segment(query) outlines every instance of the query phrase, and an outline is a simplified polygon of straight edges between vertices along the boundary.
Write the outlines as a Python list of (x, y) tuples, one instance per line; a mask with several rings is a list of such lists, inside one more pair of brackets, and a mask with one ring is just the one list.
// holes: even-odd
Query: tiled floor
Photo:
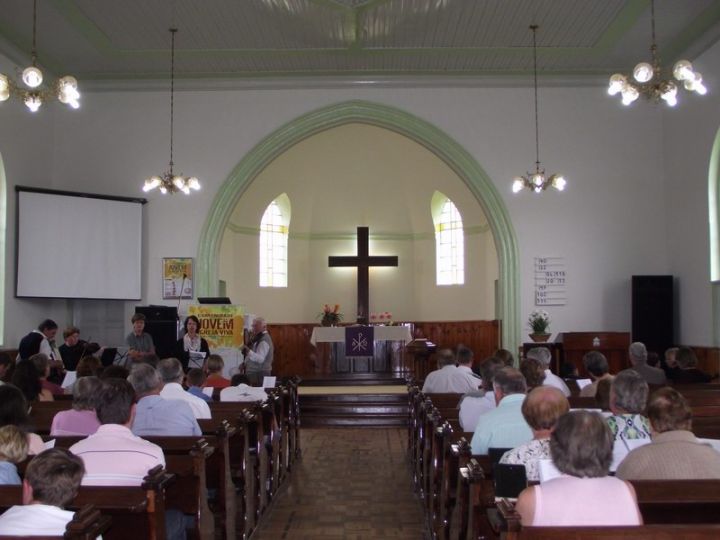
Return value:
[(379, 539), (422, 540), (426, 538), (421, 504), (414, 492), (406, 458), (406, 431), (399, 429), (379, 429), (328, 428), (324, 429), (305, 429), (301, 431), (302, 456), (287, 485), (278, 495), (271, 511), (253, 540), (311, 540), (360, 540)]

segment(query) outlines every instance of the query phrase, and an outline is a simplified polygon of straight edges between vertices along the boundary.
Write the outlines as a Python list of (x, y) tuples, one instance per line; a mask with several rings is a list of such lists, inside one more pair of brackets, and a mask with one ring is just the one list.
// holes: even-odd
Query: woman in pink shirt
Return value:
[(100, 425), (95, 410), (98, 396), (102, 388), (102, 383), (100, 379), (93, 376), (79, 378), (74, 386), (72, 409), (56, 413), (53, 419), (51, 427), (51, 436), (87, 436), (95, 433)]
[(621, 526), (642, 525), (643, 521), (637, 503), (635, 492), (631, 484), (607, 475), (612, 461), (613, 436), (606, 422), (599, 414), (586, 411), (575, 411), (566, 414), (559, 419), (550, 441), (550, 451), (553, 462), (562, 476), (526, 489), (520, 494), (516, 507), (524, 526)]

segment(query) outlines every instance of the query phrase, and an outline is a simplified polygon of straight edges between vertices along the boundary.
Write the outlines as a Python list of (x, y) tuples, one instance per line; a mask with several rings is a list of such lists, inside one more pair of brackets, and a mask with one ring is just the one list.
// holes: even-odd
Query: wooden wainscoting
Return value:
[(720, 348), (714, 347), (706, 347), (692, 346), (698, 360), (698, 368), (710, 374), (714, 377), (720, 373)]
[[(268, 330), (272, 337), (275, 349), (273, 371), (278, 376), (298, 376), (327, 375), (331, 374), (330, 347), (326, 344), (318, 344), (317, 348), (313, 347), (309, 340), (313, 329), (317, 324), (268, 324)], [(483, 358), (492, 354), (499, 347), (499, 321), (439, 321), (437, 322), (415, 322), (415, 337), (423, 337), (437, 344), (439, 348), (452, 348), (460, 344), (467, 346), (475, 353), (476, 358)]]

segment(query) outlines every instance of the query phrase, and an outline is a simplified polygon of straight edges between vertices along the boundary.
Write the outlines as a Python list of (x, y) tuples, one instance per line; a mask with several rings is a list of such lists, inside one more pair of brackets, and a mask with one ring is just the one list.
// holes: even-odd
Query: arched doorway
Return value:
[(197, 295), (217, 295), (218, 279), (218, 257), (225, 228), (240, 197), (261, 171), (278, 156), (300, 141), (322, 131), (348, 123), (363, 123), (394, 131), (422, 145), (441, 159), (463, 180), (484, 211), (491, 229), (497, 252), (499, 271), (498, 310), (502, 323), (502, 342), (504, 347), (514, 350), (520, 342), (518, 249), (515, 233), (506, 208), (496, 188), (482, 168), (468, 152), (448, 135), (431, 124), (411, 114), (396, 108), (364, 101), (349, 101), (318, 109), (295, 119), (270, 134), (257, 144), (235, 167), (216, 195), (201, 233), (197, 256)]

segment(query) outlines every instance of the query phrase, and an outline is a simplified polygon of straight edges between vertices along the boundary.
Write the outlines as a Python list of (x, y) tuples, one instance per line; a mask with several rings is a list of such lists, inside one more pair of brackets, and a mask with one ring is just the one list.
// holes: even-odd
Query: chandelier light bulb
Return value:
[(565, 188), (567, 184), (567, 182), (562, 175), (555, 175), (553, 178), (551, 183), (553, 187), (559, 191), (563, 191)]
[(78, 84), (76, 78), (70, 75), (66, 75), (59, 80), (59, 84), (62, 89), (71, 88), (76, 90)]
[(525, 186), (524, 180), (520, 177), (516, 177), (513, 182), (512, 187), (512, 189), (513, 193), (517, 193), (523, 190)]
[(0, 74), (0, 102), (5, 101), (10, 97), (10, 86), (9, 81), (5, 75)]
[(535, 186), (542, 186), (545, 181), (545, 178), (543, 174), (539, 173), (535, 173), (531, 178), (531, 183)]
[(30, 93), (26, 95), (24, 102), (30, 111), (34, 113), (37, 112), (42, 104), (42, 101), (39, 95), (35, 94), (30, 94)]
[(182, 190), (185, 184), (185, 179), (181, 176), (175, 176), (172, 181), (173, 184), (177, 189)]
[(22, 79), (26, 86), (30, 88), (36, 88), (42, 84), (43, 78), (42, 72), (38, 68), (34, 66), (29, 66), (23, 71), (22, 75)]
[(644, 83), (648, 82), (653, 78), (654, 72), (653, 66), (647, 62), (641, 62), (636, 65), (633, 71), (633, 75), (634, 79), (640, 83)]
[(168, 191), (166, 187), (164, 186), (160, 186), (160, 192), (164, 195), (165, 193), (166, 195)]
[(621, 95), (622, 93), (622, 103), (627, 106), (637, 100), (639, 96), (639, 92), (637, 88), (630, 84), (626, 84), (622, 90)]
[(184, 194), (189, 195), (191, 192), (190, 188), (186, 185), (185, 185), (181, 188), (180, 189)]
[(535, 186), (533, 189), (534, 192), (536, 193), (540, 193), (542, 191), (542, 187), (540, 186)]
[(678, 80), (683, 81), (692, 79), (694, 76), (694, 71), (691, 63), (687, 60), (681, 60), (676, 62), (673, 68), (673, 76)]
[(627, 81), (625, 76), (621, 74), (616, 73), (611, 76), (609, 81), (608, 94), (612, 96), (622, 91), (623, 88)]
[(201, 186), (199, 181), (197, 177), (192, 177), (188, 179), (187, 183), (188, 187), (192, 189), (197, 191), (201, 189)]

